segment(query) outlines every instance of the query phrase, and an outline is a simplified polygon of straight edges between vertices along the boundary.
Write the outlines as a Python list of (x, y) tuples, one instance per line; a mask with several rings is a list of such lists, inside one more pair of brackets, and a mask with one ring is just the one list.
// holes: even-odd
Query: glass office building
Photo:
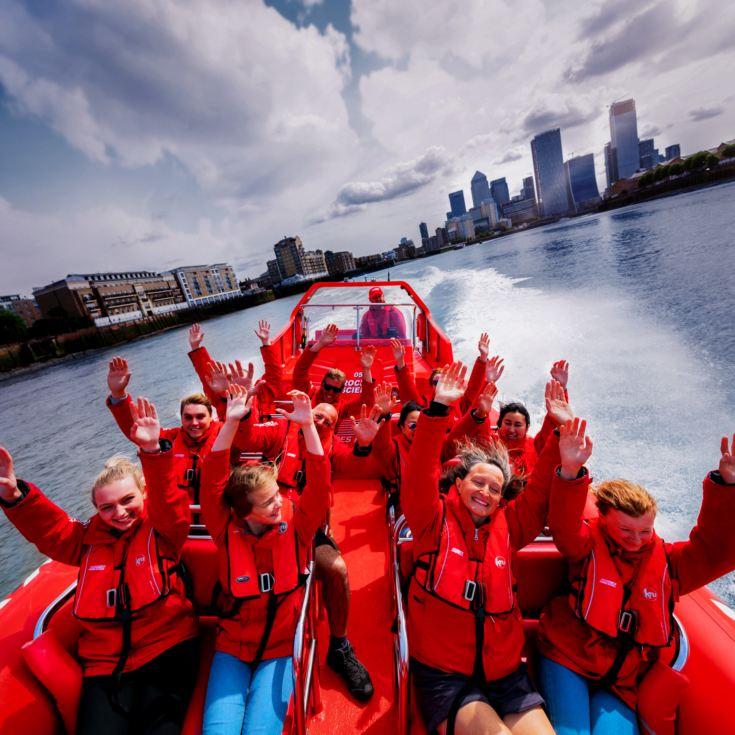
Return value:
[(565, 164), (569, 194), (575, 210), (580, 211), (599, 202), (600, 197), (595, 173), (594, 156), (590, 154), (570, 158)]
[(633, 99), (613, 103), (610, 108), (609, 116), (610, 122), (611, 144), (616, 161), (617, 178), (628, 178), (637, 172), (640, 165), (639, 142), (637, 130), (637, 121), (635, 103)]
[(537, 197), (540, 214), (544, 216), (564, 215), (570, 210), (563, 159), (560, 129), (557, 128), (537, 135), (531, 140), (531, 146)]

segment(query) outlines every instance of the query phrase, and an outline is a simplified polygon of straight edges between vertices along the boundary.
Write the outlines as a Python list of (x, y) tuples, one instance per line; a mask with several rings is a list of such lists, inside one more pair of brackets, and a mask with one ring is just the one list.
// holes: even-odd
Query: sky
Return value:
[(73, 273), (169, 268), (227, 261), (241, 278), (262, 273), (278, 239), (299, 234), (306, 249), (350, 250), (357, 255), (392, 249), (404, 236), (419, 241), (418, 222), (425, 221), (431, 231), (443, 225), (450, 191), (463, 188), (470, 203), (470, 178), (479, 169), (491, 179), (505, 177), (513, 196), (532, 172), (530, 138), (545, 130), (560, 126), (565, 157), (594, 152), (599, 185), (604, 188), (603, 146), (609, 139), (608, 107), (614, 100), (636, 99), (639, 137), (654, 137), (659, 150), (678, 142), (684, 155), (735, 138), (735, 4), (712, 0), (606, 0), (581, 4), (565, 0), (465, 0), (461, 3), (415, 0), (84, 0), (2, 0), (0, 14), (0, 294), (23, 293)]

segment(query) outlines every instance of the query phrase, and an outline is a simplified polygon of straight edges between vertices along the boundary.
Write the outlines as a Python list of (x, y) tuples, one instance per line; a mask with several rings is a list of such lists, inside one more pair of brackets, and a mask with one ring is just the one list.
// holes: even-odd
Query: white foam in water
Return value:
[(668, 324), (654, 322), (648, 315), (640, 315), (626, 293), (603, 289), (542, 291), (529, 285), (529, 280), (512, 279), (490, 268), (481, 271), (462, 269), (445, 272), (431, 266), (413, 281), (453, 342), (456, 357), (471, 364), (477, 355), (476, 344), (482, 330), (491, 334), (491, 353), (504, 356), (506, 368), (499, 385), (501, 401), (520, 400), (530, 409), (534, 430), (538, 429), (544, 414), (543, 391), (552, 361), (563, 358), (570, 361), (570, 397), (577, 414), (587, 419), (595, 447), (589, 469), (596, 478), (624, 477), (645, 485), (659, 500), (660, 510), (657, 527), (662, 536), (672, 540), (686, 538), (695, 521), (701, 500), (701, 479), (719, 461), (719, 438), (731, 428), (725, 410), (718, 410), (718, 385), (709, 368)]

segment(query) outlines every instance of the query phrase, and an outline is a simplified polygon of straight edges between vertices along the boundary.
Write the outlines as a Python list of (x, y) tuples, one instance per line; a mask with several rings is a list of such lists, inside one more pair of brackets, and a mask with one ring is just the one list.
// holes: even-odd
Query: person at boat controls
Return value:
[[(350, 693), (361, 702), (369, 700), (374, 692), (369, 672), (357, 657), (347, 636), (350, 602), (350, 585), (347, 565), (334, 539), (319, 526), (314, 537), (315, 572), (322, 585), (330, 633), (327, 663), (345, 682)], [(244, 452), (258, 452), (278, 462), (277, 481), (285, 498), (296, 500), (309, 480), (309, 468), (303, 431), (298, 423), (273, 421), (260, 424), (254, 423), (254, 417), (247, 408), (232, 444)], [(366, 405), (361, 406), (358, 420), (351, 418), (357, 439), (352, 449), (333, 437), (338, 417), (336, 407), (322, 402), (312, 409), (313, 421), (324, 452), (330, 459), (333, 469), (338, 469), (342, 475), (363, 476), (378, 476), (379, 472), (369, 465), (371, 446), (379, 427), (377, 421), (379, 415), (373, 406), (369, 414)]]
[(92, 501), (98, 512), (86, 523), (68, 516), (31, 483), (15, 478), (12, 456), (0, 447), (0, 501), (10, 522), (44, 554), (57, 561), (80, 567), (72, 610), (80, 625), (78, 657), (84, 672), (76, 731), (81, 735), (153, 733), (179, 733), (195, 681), (198, 663), (198, 622), (177, 572), (180, 555), (189, 530), (189, 499), (172, 474), (171, 443), (160, 439), (160, 428), (154, 406), (141, 398), (133, 409), (132, 439), (138, 446), (143, 469), (120, 454), (110, 458), (92, 485)]
[[(180, 406), (181, 426), (161, 429), (161, 437), (172, 443), (172, 452), (176, 460), (175, 474), (179, 487), (187, 490), (191, 502), (199, 504), (200, 473), (202, 461), (211, 448), (222, 424), (212, 416), (212, 405), (208, 397), (199, 392), (182, 398)], [(108, 364), (107, 382), (109, 391), (106, 403), (118, 426), (126, 438), (131, 438), (131, 431), (134, 425), (134, 403), (126, 391), (132, 375), (127, 360), (116, 355)]]
[(338, 422), (350, 416), (359, 414), (362, 403), (369, 408), (374, 404), (374, 383), (372, 375), (372, 368), (376, 354), (376, 347), (369, 345), (360, 352), (360, 361), (362, 368), (362, 376), (361, 393), (351, 401), (343, 395), (346, 379), (344, 372), (336, 368), (330, 368), (324, 375), (319, 385), (314, 385), (310, 378), (310, 370), (320, 351), (336, 341), (339, 328), (334, 324), (329, 324), (322, 332), (316, 342), (307, 349), (303, 350), (294, 367), (293, 374), (293, 385), (295, 389), (305, 392), (310, 396), (313, 405), (324, 403), (334, 406), (338, 413)]
[(577, 419), (561, 427), (560, 464), (553, 479), (548, 522), (556, 544), (569, 563), (572, 593), (553, 599), (541, 615), (538, 634), (539, 682), (547, 703), (550, 718), (558, 734), (631, 735), (639, 732), (638, 719), (646, 724), (645, 732), (674, 733), (677, 701), (687, 680), (667, 666), (672, 651), (666, 649), (675, 635), (673, 612), (676, 599), (735, 569), (735, 535), (731, 532), (735, 511), (735, 440), (722, 439), (719, 467), (705, 477), (703, 499), (696, 525), (685, 542), (665, 543), (654, 531), (657, 503), (644, 487), (623, 479), (600, 482), (592, 488), (599, 516), (585, 521), (584, 512), (591, 480), (585, 466), (592, 452), (592, 442), (586, 434), (586, 423)]
[(277, 470), (272, 464), (244, 465), (230, 471), (230, 446), (247, 409), (247, 390), (237, 385), (230, 387), (225, 422), (202, 468), (202, 510), (205, 523), (216, 545), (219, 564), (219, 579), (226, 598), (227, 608), (220, 618), (204, 708), (203, 735), (256, 732), (281, 733), (293, 687), (293, 640), (304, 589), (304, 573), (309, 561), (315, 532), (327, 513), (330, 500), (330, 468), (317, 432), (308, 395), (292, 390), (293, 411), (277, 410), (301, 427), (306, 451), (307, 483), (297, 504), (284, 499), (277, 483)]
[(406, 339), (406, 329), (405, 320), (400, 310), (395, 306), (386, 304), (383, 290), (376, 286), (369, 289), (368, 296), (370, 303), (369, 309), (362, 316), (359, 328), (360, 339), (383, 339), (387, 338)]
[[(522, 484), (511, 474), (505, 449), (498, 443), (468, 443), (459, 449), (458, 460), (449, 471), (449, 492), (441, 496), (439, 455), (449, 426), (449, 406), (464, 394), (466, 369), (457, 362), (442, 373), (431, 406), (419, 416), (401, 492), (402, 507), (413, 534), (415, 564), (407, 597), (409, 650), (411, 655), (411, 673), (419, 705), (430, 732), (470, 734), (480, 732), (528, 734), (554, 733), (542, 708), (543, 700), (532, 686), (520, 657), (524, 643), (524, 628), (514, 589), (514, 553), (533, 540), (544, 527), (552, 472), (559, 459), (555, 433), (549, 440), (523, 492), (511, 500)], [(572, 416), (560, 386), (552, 380), (546, 387), (546, 408), (559, 424)]]

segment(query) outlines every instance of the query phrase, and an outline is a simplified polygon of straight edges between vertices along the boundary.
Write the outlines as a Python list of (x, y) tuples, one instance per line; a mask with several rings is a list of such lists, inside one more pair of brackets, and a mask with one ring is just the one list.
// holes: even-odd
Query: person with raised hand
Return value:
[(257, 401), (260, 414), (269, 415), (275, 413), (276, 409), (275, 401), (283, 397), (283, 368), (276, 348), (271, 342), (271, 324), (266, 320), (260, 319), (257, 328), (254, 332), (261, 343), (260, 351), (264, 366), (264, 374), (263, 378), (265, 382), (258, 394)]
[(345, 373), (337, 368), (329, 368), (318, 385), (313, 384), (310, 378), (310, 369), (320, 351), (335, 342), (339, 331), (336, 325), (330, 323), (322, 332), (319, 338), (313, 345), (303, 351), (296, 363), (293, 372), (293, 384), (295, 389), (305, 392), (309, 395), (314, 406), (324, 403), (334, 406), (338, 414), (338, 421), (359, 413), (361, 405), (365, 404), (369, 409), (374, 403), (374, 383), (371, 370), (376, 356), (376, 348), (370, 344), (361, 351), (360, 358), (362, 369), (362, 382), (361, 393), (351, 400), (345, 398), (343, 392), (346, 382)]
[(311, 554), (313, 536), (326, 515), (330, 500), (330, 469), (317, 432), (308, 395), (298, 391), (289, 392), (294, 410), (278, 409), (282, 416), (300, 426), (306, 449), (307, 483), (297, 504), (282, 497), (273, 464), (245, 465), (230, 471), (230, 448), (240, 422), (248, 410), (248, 393), (242, 386), (232, 385), (228, 390), (228, 405), (224, 425), (204, 465), (202, 477), (202, 509), (205, 522), (215, 543), (219, 559), (219, 580), (225, 595), (226, 612), (220, 618), (204, 708), (203, 735), (254, 732), (281, 733), (293, 687), (293, 639), (304, 589), (303, 570)]
[[(181, 426), (161, 429), (161, 437), (173, 444), (173, 454), (175, 458), (175, 473), (178, 487), (188, 490), (191, 503), (199, 504), (199, 493), (201, 462), (209, 451), (220, 428), (220, 422), (213, 418), (212, 403), (205, 394), (195, 393), (183, 398), (180, 405)], [(118, 426), (126, 438), (130, 438), (136, 416), (134, 403), (126, 391), (131, 375), (127, 361), (121, 357), (113, 357), (108, 364), (107, 382), (109, 393), (106, 403)]]
[(84, 672), (77, 724), (79, 734), (153, 732), (180, 732), (195, 680), (198, 656), (198, 622), (176, 571), (190, 526), (187, 492), (177, 487), (172, 472), (171, 443), (159, 441), (160, 428), (154, 406), (142, 397), (134, 406), (130, 436), (139, 448), (142, 467), (121, 455), (111, 457), (93, 483), (91, 498), (97, 512), (86, 523), (70, 517), (31, 483), (16, 478), (11, 453), (0, 447), (0, 502), (10, 522), (46, 556), (63, 563), (81, 567), (71, 612), (79, 620), (80, 634), (77, 656)]
[(498, 391), (497, 385), (493, 382), (488, 382), (483, 390), (477, 397), (475, 401), (475, 406), (465, 413), (461, 420), (455, 423), (448, 435), (442, 450), (441, 457), (444, 462), (454, 457), (460, 444), (468, 439), (483, 437), (492, 437), (493, 429), (498, 412), (492, 407)]
[[(521, 658), (524, 641), (523, 624), (515, 593), (514, 553), (533, 540), (544, 527), (552, 472), (559, 460), (556, 436), (549, 440), (523, 492), (517, 495), (521, 482), (512, 474), (505, 449), (497, 442), (467, 442), (458, 449), (457, 459), (442, 477), (439, 456), (450, 420), (449, 407), (464, 394), (466, 369), (456, 362), (441, 374), (432, 403), (419, 417), (401, 493), (402, 510), (413, 533), (415, 564), (408, 593), (408, 630), (411, 672), (418, 704), (429, 732), (468, 734), (482, 732), (505, 733), (554, 733), (542, 708), (543, 700), (531, 683)], [(440, 482), (449, 488), (445, 496), (439, 492)]]
[[(668, 646), (677, 635), (673, 612), (676, 599), (735, 569), (735, 538), (731, 531), (735, 513), (735, 435), (731, 445), (725, 436), (721, 441), (719, 467), (706, 476), (700, 515), (686, 542), (666, 543), (654, 531), (657, 502), (644, 487), (624, 479), (605, 480), (592, 486), (586, 464), (593, 450), (583, 420), (567, 420), (560, 429), (560, 465), (553, 479), (548, 522), (556, 544), (568, 562), (572, 592), (553, 599), (541, 615), (538, 634), (540, 686), (546, 698), (550, 718), (559, 735), (588, 732), (603, 735), (632, 735), (641, 731), (674, 734), (677, 701), (687, 682), (668, 666)], [(597, 506), (598, 517), (585, 520), (585, 509), (590, 488)]]

